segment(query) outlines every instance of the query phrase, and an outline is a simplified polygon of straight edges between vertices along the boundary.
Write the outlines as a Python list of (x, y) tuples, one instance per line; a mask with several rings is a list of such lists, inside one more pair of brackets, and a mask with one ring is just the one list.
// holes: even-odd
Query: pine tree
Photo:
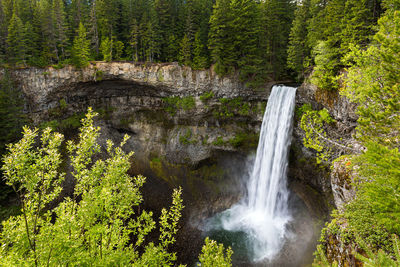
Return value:
[(6, 25), (5, 25), (8, 29), (9, 25), (10, 20), (11, 21), (13, 14), (16, 10), (16, 7), (14, 7), (14, 0), (2, 0), (0, 4), (2, 5), (2, 9), (4, 16), (4, 18)]
[(81, 22), (79, 25), (79, 30), (78, 28), (77, 34), (74, 39), (72, 50), (72, 61), (74, 65), (78, 68), (81, 68), (86, 66), (89, 64), (89, 60), (90, 50), (89, 51), (90, 42), (86, 37), (87, 35), (86, 30), (83, 24)]
[(177, 61), (178, 59), (179, 50), (180, 46), (179, 39), (178, 41), (177, 37), (173, 34), (169, 36), (168, 42), (168, 46), (166, 52), (167, 53), (166, 60), (170, 62)]
[(35, 66), (44, 67), (49, 64), (48, 56), (46, 52), (48, 48), (45, 42), (45, 35), (42, 29), (42, 10), (38, 1), (33, 6), (32, 30), (31, 35), (32, 39), (31, 40), (33, 46), (31, 48), (33, 52), (32, 58), (30, 60), (30, 64)]
[(124, 46), (123, 42), (116, 40), (113, 43), (113, 51), (115, 51), (114, 54), (114, 59), (117, 60), (121, 60), (123, 55), (124, 47)]
[(222, 75), (233, 72), (235, 67), (236, 55), (234, 44), (234, 40), (233, 36), (235, 33), (233, 32), (232, 23), (232, 12), (230, 2), (230, 0), (217, 0), (214, 7), (212, 15), (210, 18), (210, 24), (209, 41), (208, 45), (211, 53), (211, 58), (213, 63), (215, 63), (215, 70), (217, 74)]
[(261, 42), (262, 53), (263, 57), (263, 64), (264, 68), (263, 72), (266, 74), (272, 75), (275, 80), (281, 78), (286, 75), (287, 50), (287, 46), (289, 38), (290, 30), (292, 23), (294, 8), (292, 1), (288, 0), (267, 0), (261, 4), (262, 20), (262, 32), (261, 36), (264, 36)]
[(133, 61), (138, 61), (139, 59), (139, 27), (137, 23), (136, 19), (133, 19), (131, 25), (130, 35), (129, 42), (132, 48), (132, 53), (131, 57)]
[(97, 4), (96, 6), (97, 0), (93, 0), (91, 9), (90, 13), (90, 17), (89, 21), (90, 29), (88, 34), (91, 38), (92, 49), (95, 53), (95, 57), (97, 58), (99, 54), (100, 45), (99, 36), (98, 24), (97, 13)]
[(53, 6), (52, 10), (53, 14), (53, 20), (55, 33), (56, 49), (56, 56), (58, 61), (65, 59), (66, 55), (66, 48), (68, 44), (67, 33), (68, 30), (65, 17), (64, 4), (63, 0), (53, 0)]
[(179, 58), (179, 63), (180, 63), (187, 66), (191, 66), (191, 52), (189, 39), (186, 34), (181, 41), (180, 43)]
[(232, 15), (232, 19), (231, 23), (233, 31), (233, 44), (234, 46), (236, 66), (240, 71), (240, 79), (246, 81), (253, 78), (259, 72), (259, 68), (261, 64), (260, 58), (259, 39), (261, 33), (259, 7), (254, 0), (232, 0), (231, 5)]
[(380, 12), (375, 10), (374, 11), (375, 0), (347, 0), (345, 6), (345, 10), (342, 25), (342, 29), (340, 35), (341, 45), (341, 49), (343, 54), (349, 52), (349, 47), (352, 44), (356, 44), (360, 45), (364, 47), (368, 45), (373, 34), (373, 27), (376, 23)]
[(14, 63), (23, 62), (25, 61), (26, 50), (26, 46), (24, 40), (24, 27), (22, 22), (16, 13), (15, 8), (8, 28), (7, 47), (7, 54), (10, 61)]
[(97, 0), (96, 3), (98, 20), (99, 30), (101, 36), (109, 37), (110, 39), (114, 36), (119, 37), (119, 19), (121, 15), (121, 0)]
[(4, 5), (0, 4), (0, 62), (4, 60), (5, 58), (6, 50), (6, 45), (7, 27), (5, 15), (3, 10), (3, 6)]
[(32, 26), (30, 22), (29, 21), (25, 23), (24, 30), (24, 42), (26, 46), (26, 58), (28, 62), (32, 62), (32, 57), (38, 53), (36, 46), (35, 40), (37, 40), (37, 36), (36, 36)]
[(52, 0), (41, 0), (38, 6), (40, 14), (41, 35), (42, 43), (41, 51), (43, 55), (48, 63), (53, 63), (58, 61), (58, 52), (56, 40), (56, 32), (52, 7)]
[(193, 58), (192, 68), (195, 69), (203, 69), (208, 67), (208, 62), (207, 55), (205, 50), (205, 46), (204, 46), (200, 36), (200, 31), (198, 31), (195, 35), (194, 47)]
[(307, 23), (310, 18), (310, 0), (303, 0), (297, 7), (295, 13), (295, 17), (293, 21), (289, 38), (289, 45), (287, 55), (288, 53), (287, 61), (288, 67), (295, 71), (298, 77), (299, 78), (304, 77), (304, 71), (307, 65), (309, 64), (310, 50), (306, 43), (307, 29)]
[(112, 60), (113, 54), (113, 41), (107, 37), (102, 39), (100, 47), (100, 50), (103, 56), (103, 60), (107, 62), (109, 62)]
[[(158, 46), (160, 47), (161, 60), (165, 60), (168, 52), (168, 45), (169, 35), (173, 34), (174, 24), (172, 12), (172, 1), (168, 0), (155, 0), (154, 4), (155, 12), (149, 15), (153, 25), (151, 25), (151, 34), (155, 36), (157, 35), (156, 30), (160, 30), (159, 31), (159, 37), (160, 37)], [(154, 52), (149, 53), (154, 55), (150, 57), (152, 62), (155, 56)], [(156, 19), (158, 21), (158, 26), (157, 26), (153, 24)], [(150, 45), (153, 47), (155, 45)], [(150, 49), (153, 50), (155, 49)]]

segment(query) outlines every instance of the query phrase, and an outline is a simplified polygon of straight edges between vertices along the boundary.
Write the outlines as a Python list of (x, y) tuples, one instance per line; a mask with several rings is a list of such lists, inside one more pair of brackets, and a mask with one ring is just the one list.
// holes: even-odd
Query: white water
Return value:
[(247, 187), (247, 197), (237, 204), (222, 214), (222, 226), (225, 230), (232, 231), (243, 231), (248, 234), (250, 250), (252, 250), (254, 261), (273, 258), (281, 249), (287, 234), (286, 225), (291, 219), (288, 209), (288, 198), (289, 194), (286, 183), (286, 177), (288, 162), (288, 152), (291, 140), (292, 120), (295, 103), (296, 88), (284, 86), (274, 86), (270, 95), (262, 123), (259, 142), (256, 157)]

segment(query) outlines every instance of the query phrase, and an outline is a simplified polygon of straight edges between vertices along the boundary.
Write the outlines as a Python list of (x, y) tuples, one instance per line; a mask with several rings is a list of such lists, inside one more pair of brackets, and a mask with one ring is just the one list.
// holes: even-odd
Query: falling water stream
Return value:
[(218, 217), (219, 224), (223, 230), (242, 233), (246, 236), (246, 245), (251, 253), (251, 261), (258, 261), (266, 259), (272, 259), (281, 249), (288, 234), (286, 228), (287, 223), (292, 219), (288, 209), (288, 200), (289, 194), (286, 183), (286, 176), (288, 165), (288, 152), (291, 140), (292, 120), (295, 103), (296, 88), (280, 85), (273, 87), (266, 109), (263, 119), (257, 153), (247, 185), (247, 195), (238, 203), (222, 213)]

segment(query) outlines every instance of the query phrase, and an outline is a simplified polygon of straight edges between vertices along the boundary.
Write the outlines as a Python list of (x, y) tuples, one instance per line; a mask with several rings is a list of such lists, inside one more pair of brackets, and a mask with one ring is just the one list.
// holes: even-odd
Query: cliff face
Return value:
[(60, 69), (40, 69), (32, 68), (15, 70), (12, 74), (23, 90), (28, 100), (28, 109), (34, 122), (39, 123), (45, 120), (64, 119), (86, 110), (88, 105), (106, 113), (106, 126), (135, 135), (130, 147), (144, 156), (155, 154), (168, 157), (174, 163), (196, 163), (209, 157), (213, 149), (233, 149), (232, 146), (239, 146), (248, 138), (254, 138), (262, 119), (263, 111), (269, 93), (270, 87), (263, 91), (255, 91), (251, 90), (238, 81), (237, 77), (221, 78), (211, 70), (194, 71), (187, 67), (182, 67), (176, 64), (139, 64), (119, 62), (108, 63), (98, 62), (84, 69), (78, 70), (70, 66)]
[[(351, 191), (350, 184), (346, 182), (346, 177), (344, 177), (343, 166), (340, 161), (335, 163), (332, 170), (329, 168), (323, 168), (315, 163), (316, 152), (304, 147), (302, 141), (305, 136), (300, 126), (300, 118), (296, 116), (293, 134), (293, 138), (290, 169), (290, 175), (294, 184), (302, 184), (303, 191), (297, 194), (301, 196), (316, 196), (315, 201), (311, 202), (315, 210), (319, 210), (324, 214), (335, 207), (341, 207), (348, 199)], [(353, 138), (357, 117), (355, 113), (356, 106), (347, 99), (336, 92), (330, 92), (324, 91), (311, 84), (303, 83), (297, 90), (296, 106), (300, 107), (305, 104), (311, 104), (312, 108), (318, 110), (323, 108), (327, 109), (332, 117), (336, 122), (327, 129), (328, 137), (334, 140), (341, 140), (341, 143), (358, 148), (357, 144)], [(331, 147), (335, 155), (342, 155), (350, 152), (338, 147)], [(325, 200), (321, 203), (321, 199)]]
[(257, 94), (240, 83), (236, 77), (228, 77), (222, 78), (216, 75), (212, 69), (208, 70), (199, 70), (195, 71), (188, 67), (183, 67), (176, 64), (163, 64), (116, 62), (107, 63), (105, 62), (96, 62), (83, 69), (76, 69), (70, 65), (61, 69), (49, 68), (45, 69), (29, 68), (14, 71), (13, 73), (33, 106), (32, 111), (39, 111), (54, 107), (54, 101), (56, 96), (60, 93), (67, 95), (75, 93), (78, 84), (98, 82), (105, 80), (122, 80), (128, 82), (133, 86), (136, 85), (140, 87), (143, 94), (147, 93), (148, 88), (157, 88), (158, 95), (163, 96), (175, 95), (176, 96), (199, 95), (205, 92), (214, 91), (217, 97), (233, 97), (242, 96), (266, 99), (267, 95), (263, 94)]

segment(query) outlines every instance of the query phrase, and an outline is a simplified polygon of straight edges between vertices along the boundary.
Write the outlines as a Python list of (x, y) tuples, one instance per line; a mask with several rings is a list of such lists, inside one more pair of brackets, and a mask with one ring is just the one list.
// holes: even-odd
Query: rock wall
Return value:
[[(304, 195), (309, 198), (313, 195), (314, 201), (309, 202), (313, 210), (320, 211), (320, 214), (328, 214), (333, 208), (341, 206), (350, 193), (349, 184), (342, 182), (346, 179), (340, 176), (343, 172), (339, 163), (336, 162), (332, 171), (329, 166), (324, 167), (318, 166), (315, 162), (316, 152), (303, 146), (302, 140), (305, 136), (300, 126), (300, 118), (296, 116), (293, 133), (293, 140), (291, 154), (290, 174), (294, 184), (303, 184), (302, 191), (296, 193), (301, 196)], [(359, 145), (354, 141), (353, 136), (356, 125), (357, 116), (355, 112), (356, 106), (348, 101), (348, 99), (342, 96), (337, 92), (331, 92), (322, 90), (311, 84), (305, 82), (298, 88), (296, 102), (297, 108), (305, 104), (311, 104), (312, 108), (316, 110), (326, 108), (336, 122), (327, 131), (330, 138), (337, 140), (341, 140), (342, 143), (359, 149)], [(338, 147), (331, 147), (337, 156), (350, 153)]]
[(51, 67), (43, 69), (37, 68), (29, 68), (14, 70), (12, 74), (18, 82), (33, 106), (32, 111), (38, 111), (51, 108), (52, 98), (58, 92), (63, 91), (67, 94), (76, 88), (76, 84), (92, 82), (97, 82), (103, 80), (122, 80), (146, 86), (155, 88), (159, 91), (160, 95), (174, 95), (178, 96), (199, 95), (205, 92), (213, 91), (217, 97), (231, 97), (244, 96), (259, 99), (257, 98), (267, 99), (267, 94), (260, 92), (258, 93), (246, 87), (243, 83), (239, 82), (236, 75), (220, 78), (212, 69), (206, 70), (193, 70), (189, 67), (181, 66), (177, 64), (163, 64), (141, 63), (119, 62), (93, 62), (88, 67), (81, 69), (77, 69), (72, 66), (67, 66), (61, 69), (56, 69)]

